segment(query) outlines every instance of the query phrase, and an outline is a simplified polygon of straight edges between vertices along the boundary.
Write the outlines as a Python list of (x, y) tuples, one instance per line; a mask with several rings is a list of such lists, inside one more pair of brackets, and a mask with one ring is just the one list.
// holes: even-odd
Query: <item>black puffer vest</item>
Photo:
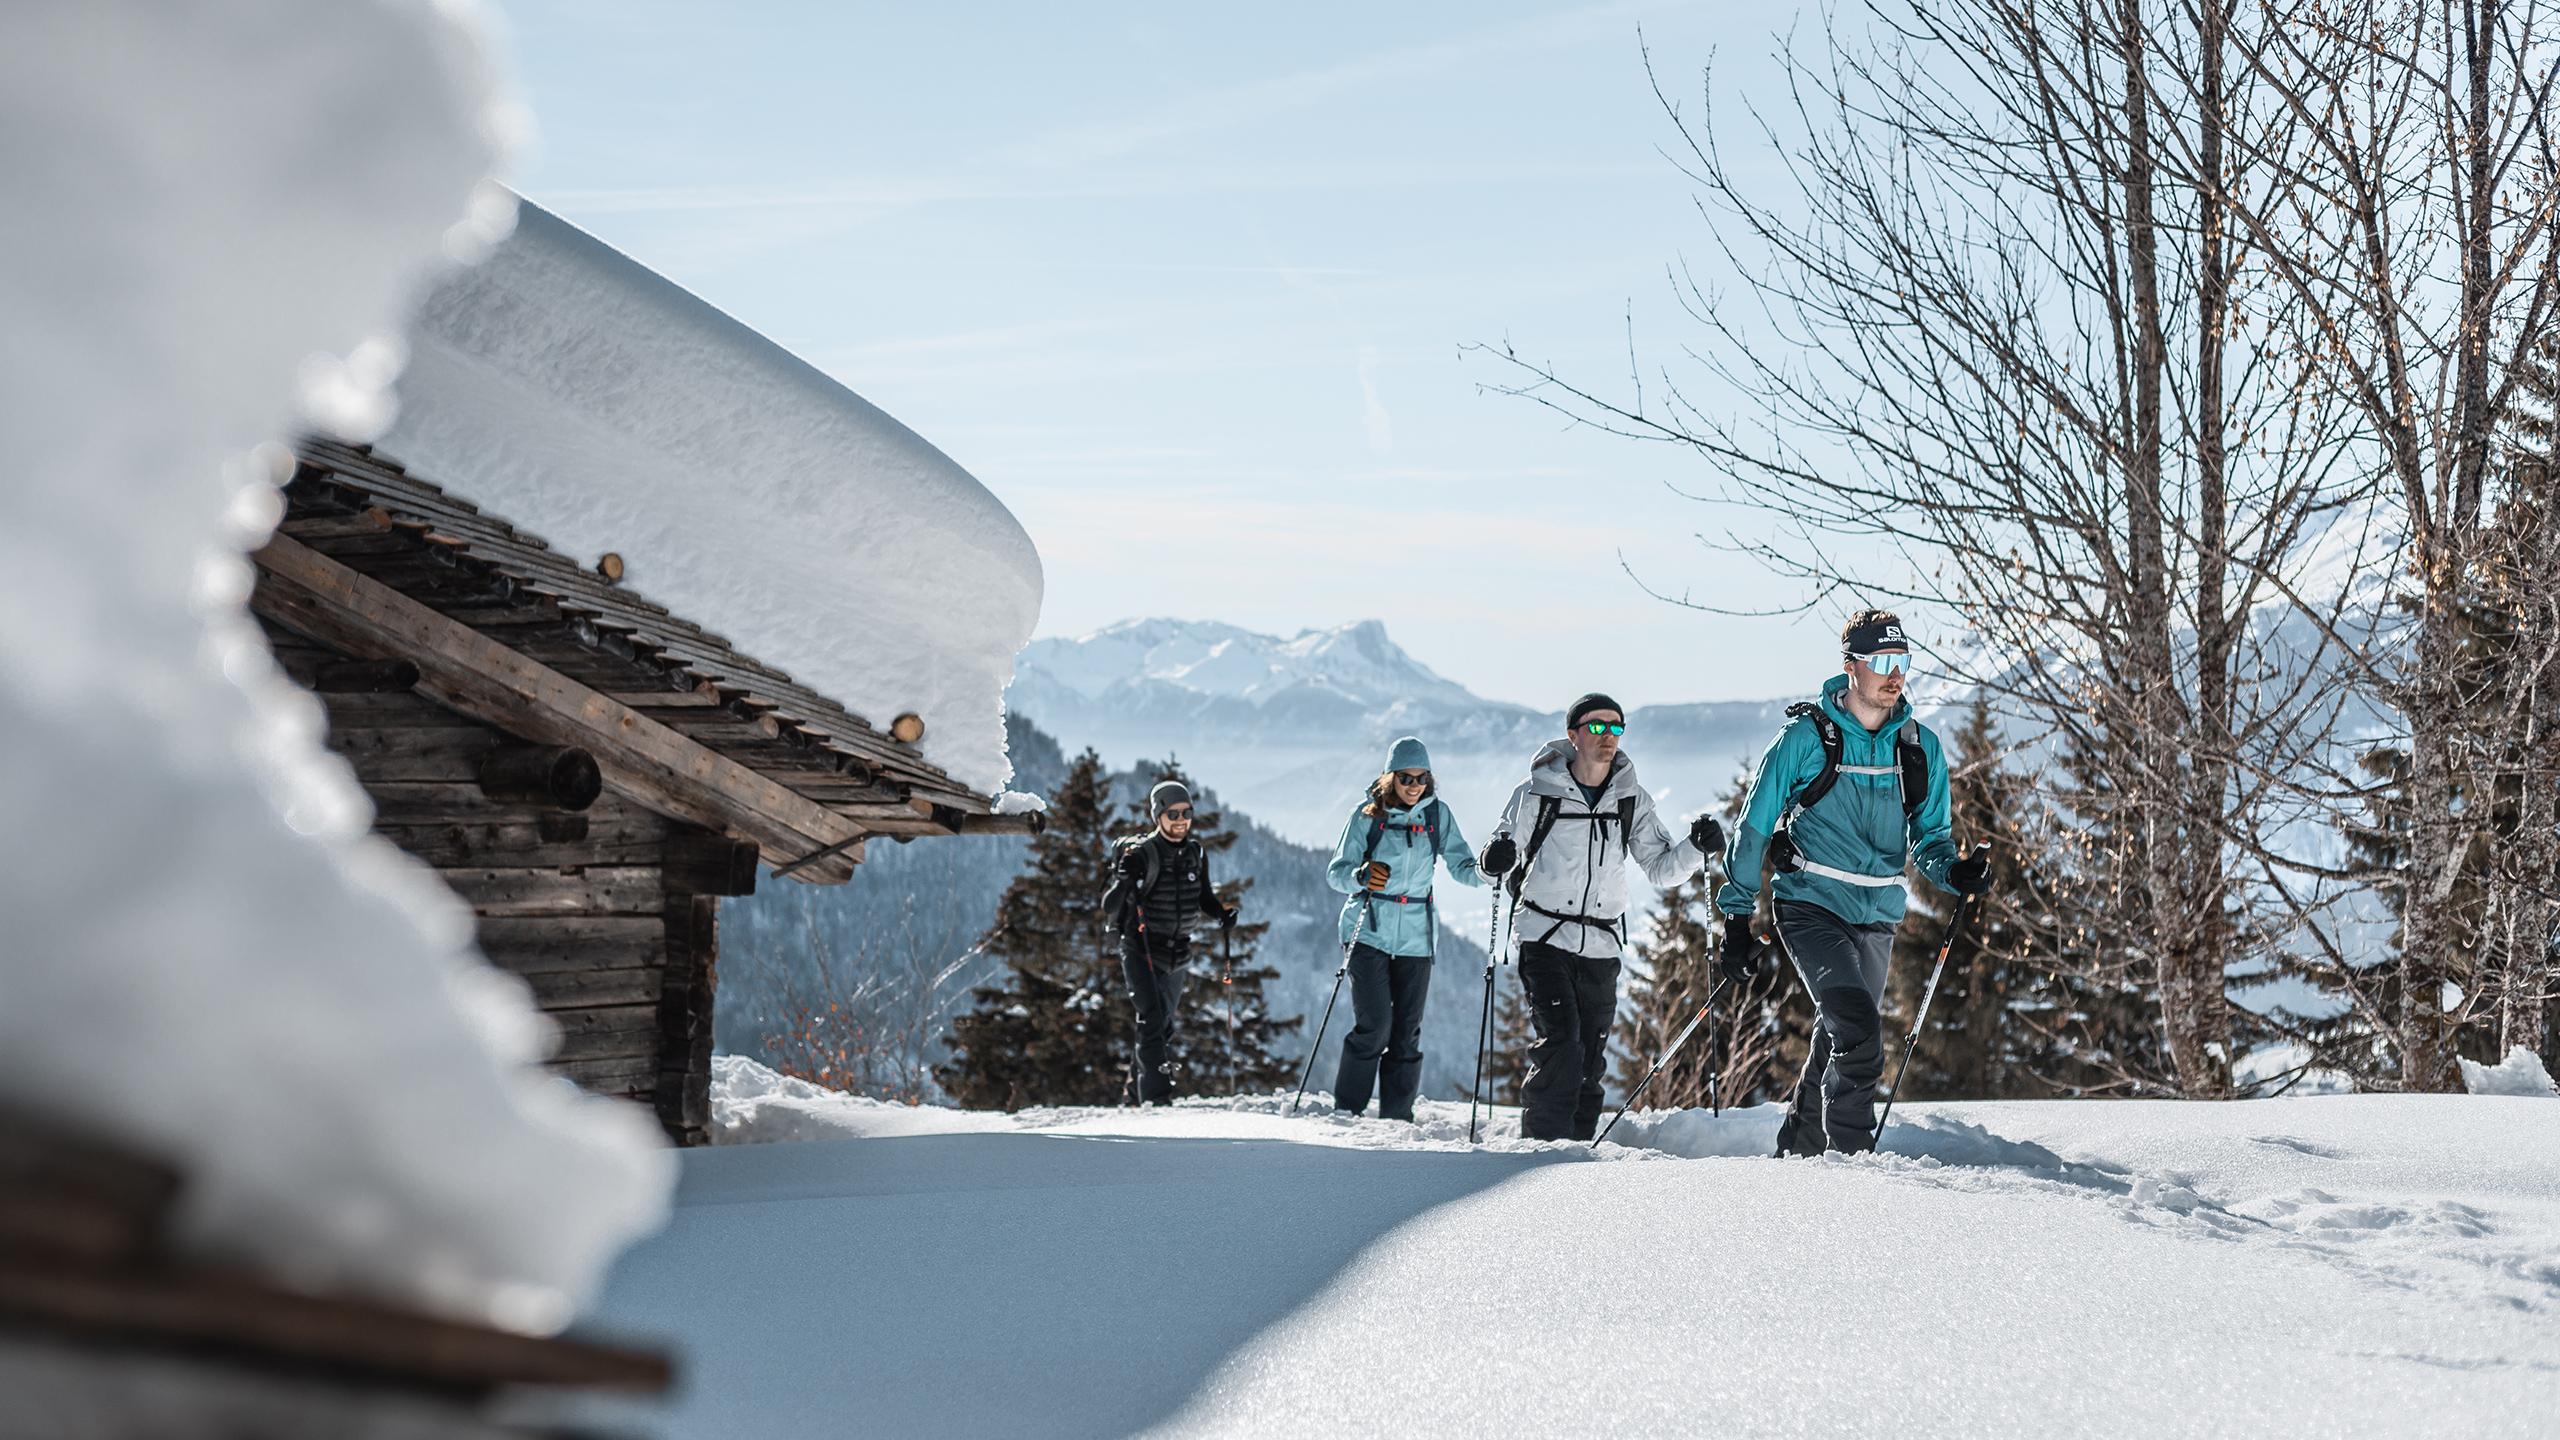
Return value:
[(1179, 954), (1187, 947), (1188, 931), (1202, 913), (1207, 880), (1206, 850), (1196, 839), (1175, 843), (1153, 832), (1138, 847), (1154, 849), (1153, 864), (1141, 856), (1138, 880), (1143, 881), (1149, 869), (1154, 871), (1154, 884), (1137, 899), (1143, 920), (1142, 928), (1151, 949), (1159, 953)]

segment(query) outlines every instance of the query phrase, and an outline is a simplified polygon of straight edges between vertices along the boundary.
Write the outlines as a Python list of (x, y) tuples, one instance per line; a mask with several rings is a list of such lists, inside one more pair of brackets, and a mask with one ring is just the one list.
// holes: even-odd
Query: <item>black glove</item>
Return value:
[(1724, 832), (1718, 820), (1711, 815), (1701, 814), (1692, 820), (1689, 827), (1688, 837), (1693, 846), (1706, 855), (1720, 854), (1725, 846)]
[(1792, 873), (1801, 868), (1800, 854), (1788, 828), (1780, 828), (1772, 836), (1766, 851), (1769, 865), (1778, 873)]
[(1513, 841), (1507, 836), (1501, 836), (1494, 839), (1479, 858), (1479, 869), (1484, 875), (1497, 878), (1508, 872), (1516, 862), (1517, 850)]
[(1987, 856), (1969, 855), (1954, 862), (1948, 869), (1948, 881), (1951, 888), (1961, 895), (1978, 897), (1990, 889), (1990, 864)]
[(1727, 980), (1738, 985), (1748, 983), (1759, 970), (1760, 944), (1752, 932), (1750, 915), (1726, 916), (1725, 932), (1718, 963), (1719, 972)]
[(1235, 907), (1230, 907), (1222, 912), (1217, 923), (1221, 933), (1234, 931), (1239, 922), (1240, 909)]
[(1122, 876), (1134, 876), (1140, 873), (1141, 867), (1139, 846), (1121, 846), (1114, 858), (1113, 865), (1115, 873)]

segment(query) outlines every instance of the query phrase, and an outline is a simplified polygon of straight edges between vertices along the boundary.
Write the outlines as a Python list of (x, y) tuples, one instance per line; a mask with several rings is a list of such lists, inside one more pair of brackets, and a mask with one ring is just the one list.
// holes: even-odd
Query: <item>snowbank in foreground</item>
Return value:
[(717, 1055), (712, 1062), (712, 1131), (715, 1144), (744, 1144), (1011, 1129), (1008, 1117), (923, 1106), (911, 1106), (850, 1095), (782, 1074), (743, 1056)]
[(684, 1340), (689, 1384), (673, 1414), (628, 1428), (681, 1437), (858, 1433), (952, 1436), (1897, 1436), (1904, 1440), (2011, 1435), (2530, 1437), (2547, 1434), (2560, 1375), (2560, 1141), (2533, 1100), (2452, 1096), (2347, 1096), (2232, 1103), (2114, 1102), (1904, 1103), (1879, 1156), (1779, 1161), (1765, 1157), (1777, 1118), (1765, 1110), (1631, 1116), (1607, 1147), (1524, 1143), (1499, 1111), (1487, 1146), (1465, 1146), (1465, 1106), (1425, 1101), (1419, 1126), (1282, 1113), (1287, 1094), (1149, 1110), (1062, 1110), (996, 1117), (926, 1109), (944, 1133), (688, 1151), (675, 1222), (616, 1267), (599, 1318)]
[(2535, 1053), (2522, 1046), (2515, 1046), (2498, 1066), (2488, 1066), (2466, 1059), (2459, 1060), (2467, 1091), (2475, 1095), (2546, 1097), (2560, 1096), (2560, 1090)]
[(0, 7), (0, 172), (11, 179), (0, 244), (0, 669), (0, 916), (0, 1091), (9, 1102), (123, 1138), (183, 1165), (185, 1241), (314, 1287), (352, 1287), (529, 1329), (560, 1324), (621, 1244), (662, 1220), (674, 1166), (641, 1111), (588, 1099), (530, 1070), (544, 1033), (519, 984), (470, 954), (470, 916), (430, 875), (365, 833), (369, 807), (346, 767), (319, 746), (320, 709), (280, 674), (246, 608), (252, 550), (275, 524), (286, 456), (266, 443), (313, 423), (361, 438), (380, 423), (396, 348), (384, 344), (438, 253), (485, 246), (505, 220), (506, 196), (476, 189), (498, 150), (501, 113), (477, 38), (444, 0), (239, 0), (219, 7), (87, 0)]
[(1037, 619), (1043, 579), (1035, 547), (1012, 514), (967, 472), (906, 427), (749, 328), (530, 202), (512, 234), (485, 263), (447, 279), (428, 299), (412, 332), (398, 420), (382, 442), (383, 451), (589, 565), (609, 551), (624, 557), (630, 588), (715, 632), (882, 728), (906, 711), (927, 722), (921, 753), (970, 788), (993, 794), (1009, 776), (1001, 698)]

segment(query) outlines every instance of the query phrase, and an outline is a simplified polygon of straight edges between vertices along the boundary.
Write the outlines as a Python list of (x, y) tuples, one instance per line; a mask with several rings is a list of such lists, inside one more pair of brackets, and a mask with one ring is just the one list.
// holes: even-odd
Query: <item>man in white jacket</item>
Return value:
[(1621, 746), (1626, 727), (1623, 710), (1605, 694), (1581, 696), (1568, 710), (1567, 737), (1542, 747), (1502, 813), (1479, 864), (1486, 875), (1510, 878), (1517, 963), (1534, 1030), (1522, 1092), (1522, 1132), (1527, 1138), (1590, 1140), (1603, 1110), (1607, 1039), (1613, 1022), (1627, 907), (1624, 861), (1632, 857), (1656, 886), (1673, 885), (1724, 845), (1715, 819), (1701, 814), (1678, 839), (1668, 831)]

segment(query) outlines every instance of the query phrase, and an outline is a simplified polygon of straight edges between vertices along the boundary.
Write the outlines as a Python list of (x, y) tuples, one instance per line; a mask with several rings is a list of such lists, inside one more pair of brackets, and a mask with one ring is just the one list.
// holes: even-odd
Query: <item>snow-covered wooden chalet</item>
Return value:
[(871, 840), (1024, 832), (1040, 817), (1003, 796), (1001, 692), (1040, 598), (1037, 556), (1012, 516), (954, 463), (839, 385), (625, 257), (528, 204), (512, 239), (430, 297), (413, 333), (398, 422), (372, 447), (304, 441), (275, 538), (260, 554), (253, 606), (283, 664), (327, 707), (328, 744), (350, 761), (376, 807), (373, 829), (428, 865), (473, 909), (481, 950), (525, 981), (563, 1036), (551, 1068), (593, 1091), (643, 1101), (681, 1143), (706, 1139), (719, 897), (751, 893), (759, 874), (821, 885), (847, 881)]

